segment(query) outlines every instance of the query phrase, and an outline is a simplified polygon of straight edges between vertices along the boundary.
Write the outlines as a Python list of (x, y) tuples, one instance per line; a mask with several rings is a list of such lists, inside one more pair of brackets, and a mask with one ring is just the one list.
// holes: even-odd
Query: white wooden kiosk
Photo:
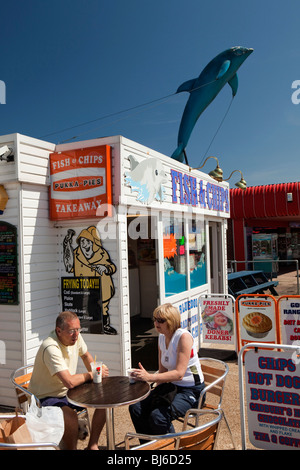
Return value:
[[(7, 145), (15, 158), (0, 161), (0, 228), (1, 264), (0, 281), (3, 294), (0, 299), (0, 405), (15, 406), (14, 395), (9, 378), (12, 371), (25, 364), (33, 363), (39, 345), (54, 327), (56, 317), (62, 309), (76, 309), (82, 316), (83, 335), (90, 351), (109, 366), (111, 375), (123, 374), (131, 366), (132, 326), (139, 318), (151, 321), (153, 309), (161, 303), (172, 302), (181, 311), (182, 325), (190, 330), (197, 342), (199, 337), (198, 318), (198, 300), (201, 294), (213, 292), (227, 292), (226, 259), (226, 232), (229, 213), (229, 187), (227, 183), (218, 183), (208, 176), (155, 151), (120, 136), (116, 136), (58, 145), (17, 134), (0, 136), (0, 148)], [(103, 273), (93, 274), (97, 286), (102, 285), (102, 321), (83, 312), (74, 299), (82, 294), (75, 280), (85, 279), (87, 271), (80, 271), (78, 254), (82, 238), (90, 239), (94, 257), (100, 246), (109, 266), (104, 273), (110, 282), (108, 295)], [(104, 205), (98, 197), (92, 205), (89, 198), (98, 188), (102, 198), (104, 189), (108, 190), (111, 178), (111, 192)], [(10, 227), (16, 236), (11, 242), (11, 250), (4, 246), (6, 229), (10, 235)], [(67, 158), (78, 165), (75, 173), (69, 174)], [(104, 160), (109, 163), (98, 169), (96, 159), (100, 167)], [(11, 273), (6, 266), (10, 264), (15, 268)], [(84, 169), (80, 168), (80, 156), (85, 165)], [(103, 209), (111, 209), (110, 218)], [(50, 165), (54, 154), (56, 165)], [(107, 332), (103, 330), (103, 323), (107, 324)], [(51, 220), (49, 213), (50, 197), (51, 201)], [(59, 195), (55, 197), (55, 183)], [(92, 310), (99, 300), (95, 298)], [(108, 313), (105, 322), (103, 313)], [(86, 290), (95, 286), (90, 284)]]

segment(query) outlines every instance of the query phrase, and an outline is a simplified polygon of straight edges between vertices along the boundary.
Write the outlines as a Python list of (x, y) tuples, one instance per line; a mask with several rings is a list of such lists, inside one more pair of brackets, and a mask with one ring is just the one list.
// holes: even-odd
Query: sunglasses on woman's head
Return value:
[(153, 317), (153, 321), (156, 322), (160, 323), (161, 324), (166, 322), (166, 319), (161, 318)]

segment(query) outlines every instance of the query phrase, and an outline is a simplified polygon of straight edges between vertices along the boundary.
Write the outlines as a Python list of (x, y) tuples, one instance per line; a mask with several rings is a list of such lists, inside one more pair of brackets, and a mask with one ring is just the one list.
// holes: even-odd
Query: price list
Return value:
[(18, 304), (18, 275), (17, 252), (17, 227), (5, 222), (0, 222), (0, 304)]

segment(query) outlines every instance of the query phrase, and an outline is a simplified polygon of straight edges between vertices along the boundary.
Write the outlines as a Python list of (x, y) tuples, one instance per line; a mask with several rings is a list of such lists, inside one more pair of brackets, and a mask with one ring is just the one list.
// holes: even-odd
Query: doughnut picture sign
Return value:
[(240, 348), (248, 343), (254, 342), (267, 343), (279, 343), (279, 338), (278, 333), (279, 333), (277, 313), (277, 304), (276, 300), (273, 296), (269, 295), (248, 294), (239, 296), (236, 301), (237, 306), (236, 310), (237, 314), (237, 328), (238, 346)]

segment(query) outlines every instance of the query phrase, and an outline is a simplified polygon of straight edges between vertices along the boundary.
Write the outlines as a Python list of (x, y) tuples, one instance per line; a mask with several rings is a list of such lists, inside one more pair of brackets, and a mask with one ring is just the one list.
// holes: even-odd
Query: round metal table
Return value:
[(109, 450), (114, 450), (115, 446), (113, 408), (131, 404), (142, 400), (148, 396), (150, 392), (150, 385), (145, 382), (138, 381), (130, 385), (129, 377), (121, 376), (104, 377), (102, 383), (98, 384), (91, 382), (87, 382), (68, 391), (67, 396), (69, 402), (78, 406), (89, 408), (95, 408), (106, 409), (107, 446)]

